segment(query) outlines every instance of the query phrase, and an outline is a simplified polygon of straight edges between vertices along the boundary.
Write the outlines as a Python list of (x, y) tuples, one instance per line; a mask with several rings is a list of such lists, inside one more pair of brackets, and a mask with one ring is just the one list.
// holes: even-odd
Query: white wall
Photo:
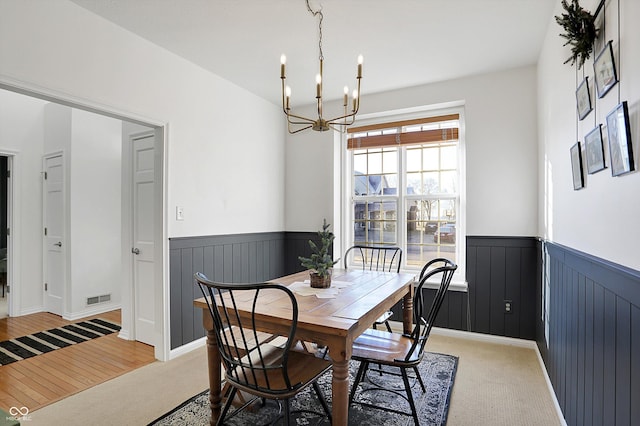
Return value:
[[(401, 109), (463, 101), (466, 127), (466, 157), (467, 231), (468, 235), (515, 236), (537, 236), (537, 178), (536, 79), (534, 66), (371, 95), (364, 92), (361, 102), (361, 115)], [(288, 136), (287, 143), (286, 226), (289, 231), (315, 231), (324, 217), (332, 218), (335, 210), (341, 208), (333, 203), (333, 132), (305, 132)], [(334, 104), (324, 108), (330, 111)]]
[(119, 307), (122, 278), (121, 273), (122, 268), (121, 215), (121, 172), (122, 126), (121, 121), (75, 109), (72, 111), (71, 148), (69, 153), (70, 181), (69, 203), (70, 227), (70, 239), (69, 252), (71, 264), (69, 277), (71, 284), (71, 302), (70, 311), (76, 316), (81, 312), (95, 308), (101, 308), (101, 305), (87, 306), (85, 301), (89, 297), (111, 294), (111, 304)]
[[(4, 0), (0, 5), (0, 79), (15, 80), (51, 91), (139, 118), (149, 117), (149, 123), (167, 122), (168, 126), (167, 144), (167, 231), (169, 237), (216, 234), (276, 231), (284, 230), (284, 132), (281, 114), (278, 107), (120, 28), (68, 1), (26, 1)], [(185, 221), (175, 221), (175, 208), (178, 204), (184, 208)]]
[[(605, 7), (606, 19), (606, 40), (613, 40), (614, 54), (620, 82), (601, 99), (593, 95), (593, 58), (586, 61), (584, 75), (589, 77), (592, 95), (596, 109), (577, 125), (575, 91), (583, 77), (583, 69), (576, 74), (576, 68), (562, 63), (570, 54), (569, 48), (562, 46), (564, 42), (558, 35), (562, 30), (554, 21), (550, 22), (538, 67), (539, 103), (539, 234), (550, 240), (640, 271), (640, 258), (639, 254), (640, 228), (637, 224), (640, 216), (640, 198), (637, 193), (640, 186), (640, 173), (636, 172), (612, 178), (609, 160), (608, 143), (605, 139), (605, 161), (607, 169), (592, 175), (585, 174), (585, 189), (573, 191), (569, 148), (578, 140), (584, 143), (584, 135), (598, 123), (606, 124), (606, 116), (618, 102), (626, 100), (629, 106), (634, 156), (637, 170), (640, 150), (640, 60), (640, 34), (637, 30), (637, 23), (640, 18), (640, 3), (636, 0), (620, 0), (620, 25), (618, 26), (618, 0), (608, 0)], [(581, 6), (595, 12), (598, 0), (582, 0)], [(563, 11), (559, 2), (553, 15), (560, 15)], [(620, 38), (618, 42), (618, 27), (620, 31)]]

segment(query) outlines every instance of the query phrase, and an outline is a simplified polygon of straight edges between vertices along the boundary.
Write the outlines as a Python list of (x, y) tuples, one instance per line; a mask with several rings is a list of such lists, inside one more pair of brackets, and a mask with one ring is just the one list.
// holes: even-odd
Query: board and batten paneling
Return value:
[[(499, 237), (469, 236), (466, 243), (467, 251), (466, 255), (467, 265), (466, 271), (469, 293), (471, 331), (494, 335), (534, 340), (536, 329), (536, 292), (537, 284), (540, 280), (538, 263), (540, 258), (537, 237)], [(504, 301), (510, 301), (511, 311), (506, 313)]]
[(193, 300), (202, 296), (193, 279), (194, 272), (202, 272), (212, 281), (237, 283), (258, 282), (266, 281), (302, 270), (297, 256), (309, 256), (310, 252), (308, 240), (317, 238), (315, 233), (301, 232), (296, 233), (282, 232), (239, 234), (213, 236), (170, 238), (170, 322), (171, 348), (174, 349), (204, 336), (204, 330), (202, 324), (202, 310), (193, 308)]
[(627, 268), (557, 244), (547, 242), (548, 281), (549, 295), (548, 318), (548, 347), (544, 332), (544, 322), (538, 329), (537, 341), (564, 417), (569, 425), (634, 425), (640, 418), (640, 272)]
[[(533, 340), (535, 339), (536, 285), (539, 280), (539, 253), (538, 240), (533, 237), (501, 237), (467, 236), (466, 241), (467, 258), (466, 271), (468, 291), (448, 291), (434, 325), (439, 327)], [(430, 306), (435, 294), (435, 289), (423, 289), (426, 306)], [(394, 320), (400, 320), (402, 309), (400, 303), (394, 307)], [(511, 300), (511, 313), (505, 313), (505, 300)]]

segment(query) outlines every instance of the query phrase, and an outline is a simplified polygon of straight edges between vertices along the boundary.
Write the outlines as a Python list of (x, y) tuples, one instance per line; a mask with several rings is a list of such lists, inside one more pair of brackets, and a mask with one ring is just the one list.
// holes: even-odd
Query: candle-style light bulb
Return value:
[(285, 78), (285, 71), (286, 57), (283, 53), (281, 56), (281, 78)]
[(345, 107), (347, 106), (348, 102), (348, 95), (349, 91), (348, 86), (344, 86), (344, 101), (343, 103)]
[(317, 98), (320, 98), (321, 96), (321, 88), (322, 78), (321, 74), (317, 74), (316, 77), (317, 96)]
[(360, 78), (362, 77), (362, 73), (363, 57), (362, 55), (359, 55), (357, 59), (358, 63), (358, 70), (357, 77)]
[(352, 94), (353, 96), (353, 110), (355, 113), (357, 104), (358, 93), (356, 89), (354, 89)]

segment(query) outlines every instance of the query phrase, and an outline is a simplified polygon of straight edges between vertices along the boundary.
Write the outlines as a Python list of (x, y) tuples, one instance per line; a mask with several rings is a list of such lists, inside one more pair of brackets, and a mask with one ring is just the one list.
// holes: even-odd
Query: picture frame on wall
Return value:
[(570, 148), (571, 160), (573, 182), (573, 186), (574, 190), (578, 190), (584, 188), (584, 182), (582, 161), (581, 148), (580, 142), (578, 142)]
[(612, 176), (619, 176), (634, 170), (634, 164), (631, 134), (627, 102), (623, 101), (614, 108), (606, 117), (611, 168)]
[(604, 5), (596, 10), (596, 14), (594, 17), (594, 25), (596, 29), (596, 36), (594, 40), (593, 47), (593, 52), (600, 52), (604, 48), (605, 44), (605, 39), (606, 34), (605, 27), (605, 9)]
[(606, 168), (604, 157), (604, 147), (602, 135), (602, 125), (598, 124), (595, 128), (585, 135), (585, 154), (588, 174), (593, 174)]
[(613, 54), (612, 41), (608, 41), (595, 59), (594, 64), (594, 74), (595, 84), (598, 96), (600, 98), (604, 97), (609, 90), (618, 82), (617, 74)]
[(591, 98), (590, 93), (589, 87), (588, 76), (583, 79), (583, 80), (576, 90), (576, 98), (578, 115), (580, 120), (583, 120), (592, 110)]

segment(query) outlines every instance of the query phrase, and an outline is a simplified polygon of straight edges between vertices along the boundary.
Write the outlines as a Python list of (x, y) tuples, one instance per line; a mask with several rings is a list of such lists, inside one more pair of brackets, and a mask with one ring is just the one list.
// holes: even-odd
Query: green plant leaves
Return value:
[(597, 35), (597, 29), (595, 28), (594, 17), (590, 12), (583, 9), (579, 4), (578, 0), (572, 0), (572, 4), (568, 4), (566, 0), (562, 0), (562, 5), (566, 12), (559, 16), (555, 16), (556, 22), (565, 30), (564, 34), (559, 35), (567, 40), (563, 46), (570, 45), (572, 54), (563, 64), (571, 62), (571, 66), (577, 63), (578, 68), (581, 68), (589, 57), (593, 49), (593, 44)]

